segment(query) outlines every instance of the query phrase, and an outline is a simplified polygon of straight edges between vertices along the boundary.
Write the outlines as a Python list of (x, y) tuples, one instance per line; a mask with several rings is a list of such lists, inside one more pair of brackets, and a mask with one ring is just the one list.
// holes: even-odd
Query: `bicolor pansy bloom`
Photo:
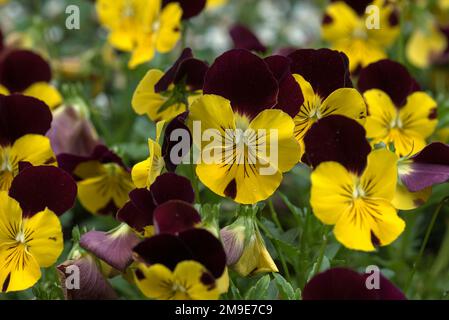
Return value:
[(291, 71), (299, 84), (303, 93), (304, 101), (294, 118), (295, 126), (295, 135), (299, 143), (303, 146), (303, 140), (307, 132), (314, 123), (327, 116), (332, 115), (342, 115), (355, 120), (362, 124), (366, 119), (366, 105), (362, 96), (357, 90), (353, 88), (348, 67), (348, 59), (343, 53), (327, 49), (301, 49), (293, 52), (288, 55), (291, 60)]
[(78, 190), (78, 198), (85, 209), (91, 213), (104, 215), (113, 214), (127, 202), (128, 198), (128, 193), (135, 187), (132, 181), (130, 171), (118, 156), (103, 145), (98, 145), (94, 150), (90, 156), (81, 156), (63, 153), (58, 155), (58, 162), (61, 168), (67, 171), (77, 180)]
[(22, 170), (13, 182), (9, 194), (5, 191), (0, 191), (0, 292), (22, 291), (31, 287), (41, 278), (41, 268), (51, 267), (63, 251), (63, 236), (60, 222), (58, 217), (73, 206), (76, 198), (76, 184), (70, 176), (62, 170), (51, 166), (39, 166), (37, 167), (28, 167)]
[(62, 103), (62, 97), (56, 87), (51, 84), (52, 74), (49, 63), (36, 53), (28, 50), (14, 49), (5, 49), (0, 56), (0, 94), (6, 95), (16, 93), (21, 93), (24, 95), (34, 97), (45, 102), (50, 109), (54, 109)]
[(368, 116), (365, 126), (368, 138), (372, 140), (372, 144), (383, 143), (388, 146), (393, 144), (397, 155), (401, 157), (411, 155), (420, 151), (425, 147), (427, 138), (432, 135), (437, 125), (437, 102), (425, 92), (421, 91), (419, 85), (411, 76), (405, 67), (398, 63), (390, 60), (382, 60), (370, 65), (361, 71), (358, 86), (366, 101), (368, 108)]
[[(191, 106), (188, 119), (190, 130), (194, 131), (193, 127), (200, 124), (201, 136), (206, 132), (217, 134), (212, 143), (194, 136), (194, 144), (202, 150), (200, 160), (195, 169), (200, 181), (217, 194), (229, 197), (240, 203), (250, 204), (267, 199), (280, 185), (284, 172), (289, 171), (298, 162), (300, 155), (300, 148), (294, 137), (294, 123), (292, 117), (296, 115), (303, 100), (300, 88), (290, 72), (288, 57), (272, 56), (264, 60), (246, 50), (240, 49), (233, 49), (218, 57), (207, 72), (203, 90), (205, 95), (195, 101)], [(208, 154), (217, 159), (208, 159)]]
[[(392, 152), (386, 149), (378, 149), (370, 152), (367, 157), (363, 157), (370, 149), (369, 145), (365, 138), (365, 130), (356, 122), (341, 116), (330, 116), (313, 125), (311, 129), (310, 140), (305, 139), (306, 153), (309, 154), (309, 149), (313, 149), (313, 158), (309, 158), (315, 168), (311, 175), (311, 197), (310, 202), (315, 216), (324, 223), (330, 225), (335, 225), (333, 231), (337, 240), (349, 249), (365, 251), (374, 251), (377, 245), (384, 246), (393, 242), (401, 234), (405, 227), (405, 222), (398, 216), (392, 201), (395, 194), (397, 181), (397, 156)], [(316, 144), (330, 145), (334, 142), (343, 147), (339, 151), (336, 147), (328, 151), (324, 146), (318, 148)], [(314, 137), (328, 137), (329, 142), (312, 138)], [(328, 134), (334, 132), (333, 136)]]
[(181, 36), (181, 20), (183, 12), (179, 3), (172, 2), (163, 7), (162, 0), (155, 0), (151, 1), (143, 0), (119, 0), (115, 1), (103, 0), (96, 0), (96, 8), (99, 20), (102, 26), (109, 30), (108, 42), (115, 48), (124, 51), (132, 53), (128, 66), (133, 69), (138, 65), (152, 60), (156, 52), (165, 53), (170, 52), (175, 47)]
[(209, 300), (218, 299), (221, 293), (227, 292), (228, 280), (226, 266), (226, 256), (221, 242), (211, 233), (203, 229), (188, 229), (175, 235), (170, 233), (159, 234), (145, 240), (134, 248), (137, 265), (134, 271), (136, 285), (148, 298), (163, 300)]
[(0, 191), (7, 191), (10, 187), (14, 177), (19, 173), (21, 166), (28, 164), (35, 165), (56, 165), (56, 159), (51, 147), (49, 139), (44, 136), (50, 127), (52, 119), (52, 115), (46, 104), (41, 101), (34, 98), (17, 94), (6, 96), (0, 95)]
[(350, 63), (350, 71), (354, 72), (372, 63), (387, 57), (386, 51), (394, 42), (399, 34), (400, 30), (398, 14), (394, 5), (385, 0), (333, 0), (327, 7), (322, 23), (322, 36), (324, 40), (328, 41), (333, 49), (344, 52), (348, 56)]
[(208, 65), (204, 62), (193, 57), (192, 49), (186, 48), (174, 64), (165, 73), (157, 69), (151, 69), (140, 82), (134, 93), (132, 101), (132, 106), (135, 112), (140, 115), (146, 114), (152, 121), (156, 122), (164, 120), (170, 120), (186, 111), (188, 106), (201, 92), (203, 85), (205, 75), (208, 69)]
[(332, 268), (316, 275), (311, 279), (307, 283), (303, 290), (302, 295), (303, 300), (406, 300), (405, 295), (391, 282), (381, 274), (379, 274), (379, 287), (368, 288), (366, 283), (370, 283), (370, 274), (356, 272), (350, 269), (338, 267), (339, 268)]

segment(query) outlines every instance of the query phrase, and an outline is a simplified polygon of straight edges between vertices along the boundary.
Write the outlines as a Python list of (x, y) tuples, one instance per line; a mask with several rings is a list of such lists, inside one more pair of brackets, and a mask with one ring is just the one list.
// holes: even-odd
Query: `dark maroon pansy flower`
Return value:
[(405, 105), (408, 96), (413, 93), (420, 90), (420, 86), (410, 74), (406, 68), (399, 63), (388, 59), (384, 59), (369, 65), (365, 68), (361, 70), (358, 85), (359, 90), (363, 93), (364, 92), (371, 89), (379, 89), (389, 95), (395, 105), (399, 108)]
[(177, 60), (170, 69), (167, 70), (162, 78), (155, 84), (155, 92), (161, 92), (166, 91), (171, 84), (176, 84), (183, 82), (188, 88), (188, 89), (193, 91), (202, 89), (204, 82), (204, 80), (208, 67), (207, 63), (193, 57), (192, 50), (189, 48), (185, 48)]
[(11, 93), (21, 92), (28, 88), (32, 84), (38, 82), (50, 82), (52, 76), (49, 64), (39, 55), (29, 50), (11, 50), (1, 56), (0, 63), (0, 84), (7, 88)]
[[(75, 260), (68, 260), (57, 266), (58, 275), (63, 292), (65, 300), (111, 300), (118, 299), (118, 296), (110, 284), (101, 272), (95, 260), (95, 258), (90, 255), (85, 255)], [(67, 288), (67, 279), (70, 283), (69, 277), (74, 275), (72, 267), (77, 267), (79, 271), (79, 288)]]
[(30, 165), (24, 167), (14, 179), (8, 194), (18, 201), (25, 215), (32, 215), (43, 210), (47, 207), (59, 216), (74, 206), (77, 193), (77, 187), (76, 183), (70, 175), (64, 171), (56, 167), (50, 166), (38, 166), (34, 167)]
[(135, 234), (133, 230), (124, 224), (116, 229), (108, 232), (95, 231), (90, 231), (81, 236), (80, 243), (81, 247), (93, 253), (94, 255), (119, 271), (124, 272), (128, 266), (132, 263), (132, 249), (141, 241)]
[(402, 183), (406, 186), (409, 191), (414, 192), (419, 191), (430, 186), (448, 181), (449, 177), (449, 145), (440, 142), (436, 142), (428, 145), (421, 151), (399, 166), (404, 166), (404, 170), (399, 170)]
[[(174, 172), (180, 163), (172, 161), (176, 158), (181, 160), (185, 158), (189, 153), (192, 145), (192, 137), (189, 129), (186, 125), (185, 122), (189, 112), (184, 112), (173, 119), (169, 122), (165, 129), (162, 147), (162, 156), (163, 156), (166, 169), (171, 172)], [(179, 147), (181, 142), (186, 144), (185, 134), (188, 134), (188, 143), (185, 147), (181, 148), (174, 148)], [(172, 156), (172, 152), (174, 153)]]
[(62, 153), (57, 156), (57, 160), (60, 168), (64, 169), (64, 170), (73, 175), (76, 179), (80, 178), (75, 176), (74, 172), (79, 164), (90, 161), (97, 161), (104, 164), (109, 163), (115, 163), (120, 166), (128, 170), (120, 157), (112, 151), (103, 145), (97, 145), (94, 149), (90, 156), (81, 156), (72, 154)]
[(156, 207), (153, 213), (153, 223), (156, 234), (166, 233), (173, 234), (177, 234), (186, 230), (193, 228), (201, 222), (201, 217), (196, 209), (190, 204), (184, 201), (178, 200), (170, 200)]
[(131, 191), (129, 195), (130, 199), (117, 213), (117, 219), (128, 224), (130, 226), (136, 230), (142, 232), (146, 226), (153, 225), (153, 215), (156, 207), (170, 200), (181, 200), (190, 203), (194, 203), (194, 192), (191, 183), (187, 178), (177, 175), (174, 173), (166, 173), (157, 177), (154, 183), (151, 185), (150, 190), (144, 188)]
[(26, 134), (34, 134), (45, 135), (50, 128), (52, 120), (52, 116), (51, 112), (45, 103), (37, 99), (19, 94), (11, 94), (13, 95), (6, 96), (0, 95), (0, 145), (9, 145), (22, 136)]
[(356, 173), (361, 173), (365, 168), (367, 161), (367, 157), (371, 150), (371, 148), (366, 138), (366, 131), (359, 123), (352, 119), (339, 115), (332, 115), (321, 119), (312, 126), (304, 137), (305, 151), (302, 161), (316, 168), (320, 163), (328, 161), (335, 161), (340, 163), (350, 171)]
[[(225, 53), (217, 58), (207, 73), (203, 90), (205, 94), (214, 94), (222, 96), (230, 101), (234, 111), (247, 116), (253, 118), (262, 111), (266, 109), (279, 108), (292, 116), (296, 115), (303, 100), (302, 94), (299, 100), (297, 90), (280, 90), (280, 83), (286, 87), (291, 84), (286, 76), (278, 80), (273, 73), (266, 61), (247, 50), (241, 49), (234, 49)], [(296, 110), (290, 105), (278, 105), (282, 101), (294, 101), (297, 106)], [(287, 78), (286, 84), (281, 82)], [(296, 88), (300, 91), (299, 84)], [(277, 70), (273, 70), (278, 74)]]
[(340, 88), (350, 88), (354, 87), (350, 78), (349, 63), (347, 56), (343, 53), (338, 51), (327, 49), (301, 49), (292, 53), (288, 56), (291, 60), (291, 73), (301, 75), (312, 87), (315, 93), (319, 95), (323, 100), (334, 91)]
[(250, 29), (245, 26), (241, 24), (235, 24), (230, 28), (229, 33), (234, 45), (234, 48), (239, 49), (244, 49), (257, 52), (264, 53), (267, 51), (267, 48), (262, 44), (258, 38)]
[(133, 249), (137, 260), (141, 261), (149, 265), (160, 263), (173, 270), (179, 262), (186, 260), (193, 260), (201, 263), (217, 280), (223, 273), (226, 266), (226, 255), (220, 241), (208, 231), (203, 229), (189, 229), (176, 235), (168, 234), (160, 234), (146, 239), (140, 243)]
[(306, 285), (302, 293), (303, 300), (406, 300), (406, 296), (392, 283), (381, 274), (379, 274), (379, 288), (368, 289), (366, 283), (368, 277), (372, 274), (361, 274), (346, 268), (332, 268), (313, 277)]
[(186, 20), (191, 18), (197, 15), (203, 11), (206, 5), (207, 0), (163, 0), (163, 6), (164, 6), (171, 2), (175, 2), (179, 3), (183, 11), (183, 14), (182, 19)]

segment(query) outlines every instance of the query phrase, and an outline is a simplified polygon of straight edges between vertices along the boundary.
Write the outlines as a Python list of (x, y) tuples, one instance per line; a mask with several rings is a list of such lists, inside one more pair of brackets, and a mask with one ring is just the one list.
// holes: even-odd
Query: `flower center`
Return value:
[(316, 94), (315, 95), (312, 104), (312, 106), (309, 111), (309, 118), (313, 120), (318, 120), (322, 118), (321, 107), (322, 101), (320, 97)]
[(403, 124), (401, 119), (398, 115), (394, 120), (392, 120), (390, 124), (390, 128), (396, 128), (401, 129), (403, 128)]
[(188, 293), (187, 292), (187, 289), (182, 285), (177, 283), (173, 283), (172, 286), (171, 290), (174, 292), (180, 292), (184, 294)]
[(16, 236), (15, 240), (20, 243), (22, 244), (26, 244), (26, 239), (25, 234), (23, 230), (20, 230)]
[(366, 32), (366, 27), (364, 24), (360, 24), (360, 25), (356, 27), (353, 31), (353, 36), (355, 39), (366, 40), (368, 37), (367, 30)]
[(250, 122), (248, 118), (245, 116), (237, 113), (235, 116), (235, 120), (236, 128), (242, 130), (242, 131), (246, 131), (249, 127)]
[(124, 6), (122, 10), (122, 17), (125, 18), (130, 18), (134, 17), (135, 13), (135, 9), (132, 3), (128, 1)]
[(357, 180), (355, 184), (353, 189), (353, 193), (352, 195), (354, 200), (362, 198), (366, 196), (366, 194), (360, 183), (357, 178)]
[(10, 148), (8, 147), (0, 147), (0, 173), (3, 172), (13, 172), (13, 165), (12, 160), (10, 156)]

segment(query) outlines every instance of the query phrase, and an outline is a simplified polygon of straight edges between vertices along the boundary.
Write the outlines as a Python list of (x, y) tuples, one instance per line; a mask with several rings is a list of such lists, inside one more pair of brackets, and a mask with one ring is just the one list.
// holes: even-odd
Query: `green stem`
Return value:
[(313, 275), (317, 274), (320, 271), (323, 259), (324, 259), (325, 251), (327, 246), (328, 240), (328, 233), (330, 229), (330, 226), (324, 226), (323, 238), (323, 242), (320, 250), (320, 254), (318, 258), (316, 266), (313, 271)]
[(405, 288), (405, 292), (409, 292), (410, 287), (415, 273), (416, 273), (417, 266), (418, 266), (421, 260), (428, 242), (432, 230), (434, 226), (439, 213), (442, 207), (446, 204), (447, 200), (449, 200), (449, 196), (442, 199), (437, 206), (433, 214), (430, 222), (427, 228), (425, 236), (421, 246), (417, 257), (413, 265), (412, 270), (408, 279), (407, 284)]
[(278, 216), (276, 212), (271, 198), (268, 200), (268, 204), (271, 215), (272, 218), (277, 227), (282, 231), (283, 231), (282, 225), (281, 224), (278, 218)]

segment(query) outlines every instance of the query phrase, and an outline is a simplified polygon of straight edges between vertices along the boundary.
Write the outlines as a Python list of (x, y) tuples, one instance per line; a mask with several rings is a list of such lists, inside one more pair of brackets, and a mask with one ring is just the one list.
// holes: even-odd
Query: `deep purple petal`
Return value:
[(179, 234), (179, 238), (185, 243), (192, 253), (193, 259), (199, 262), (207, 268), (217, 280), (224, 272), (226, 265), (226, 256), (222, 243), (211, 233), (204, 229), (189, 229)]
[(183, 19), (189, 19), (197, 15), (202, 12), (206, 5), (207, 0), (163, 0), (163, 6), (164, 6), (171, 2), (175, 2), (179, 3), (182, 8), (183, 12), (182, 20)]
[(209, 67), (206, 62), (193, 58), (187, 59), (181, 63), (178, 70), (175, 78), (173, 83), (179, 83), (185, 81), (186, 86), (192, 91), (201, 90), (204, 84), (204, 80)]
[(364, 92), (371, 89), (379, 89), (387, 93), (398, 108), (403, 106), (406, 102), (408, 96), (412, 93), (420, 90), (419, 84), (412, 77), (406, 68), (399, 63), (388, 59), (384, 59), (369, 65), (365, 68), (361, 70), (358, 85), (360, 91)]
[(193, 57), (192, 49), (190, 48), (185, 48), (182, 52), (180, 56), (171, 67), (167, 70), (162, 78), (156, 83), (155, 88), (155, 92), (162, 92), (167, 90), (169, 86), (169, 85), (173, 83), (176, 77), (180, 64), (184, 61)]
[(160, 234), (144, 240), (134, 248), (135, 258), (136, 260), (144, 262), (149, 265), (156, 264), (163, 264), (171, 270), (174, 270), (177, 264), (182, 261), (192, 259), (192, 253), (182, 240), (176, 236), (169, 234)]
[(157, 205), (162, 204), (170, 200), (182, 200), (189, 203), (194, 203), (194, 191), (192, 186), (190, 180), (182, 176), (180, 176), (174, 173), (164, 173), (156, 178), (155, 182), (151, 185), (150, 190)]
[(287, 57), (292, 53), (300, 49), (299, 47), (281, 47), (274, 51), (274, 55), (279, 55)]
[(57, 167), (49, 166), (37, 166), (35, 167), (29, 167), (21, 171), (14, 179), (9, 192), (10, 196), (18, 201), (26, 214), (31, 215), (41, 211), (47, 207), (58, 215), (61, 215), (74, 206), (77, 193), (77, 185), (70, 175)]
[[(167, 170), (171, 172), (175, 172), (176, 168), (181, 162), (175, 161), (175, 157), (180, 160), (184, 159), (189, 153), (192, 145), (192, 137), (190, 132), (188, 128), (185, 124), (185, 121), (188, 114), (189, 113), (185, 112), (172, 119), (166, 127), (164, 133), (164, 138), (162, 148), (162, 154), (164, 158), (165, 165)], [(179, 147), (181, 142), (186, 145), (185, 147), (173, 149), (175, 146)], [(179, 151), (176, 154), (175, 151)], [(174, 153), (172, 156), (172, 152)]]
[(417, 154), (411, 158), (412, 162), (410, 165), (410, 172), (400, 176), (401, 180), (410, 191), (415, 192), (431, 186), (437, 184), (445, 182), (449, 179), (449, 145), (438, 142), (430, 144)]
[(90, 231), (81, 236), (80, 242), (80, 246), (85, 249), (91, 252), (100, 259), (104, 261), (111, 266), (123, 273), (132, 262), (132, 249), (141, 241), (129, 227), (122, 227), (112, 232)]
[(51, 78), (51, 70), (49, 65), (40, 55), (28, 50), (12, 50), (2, 57), (0, 61), (0, 83), (4, 86), (11, 92), (21, 92), (28, 88), (32, 84), (38, 82), (50, 82)]
[(225, 53), (218, 57), (209, 69), (207, 73), (203, 90), (205, 94), (214, 94), (219, 95), (231, 101), (233, 110), (253, 118), (262, 110), (271, 108), (275, 106), (277, 102), (277, 97), (279, 90), (277, 81), (268, 67), (264, 60), (249, 51), (241, 49), (234, 49)]
[(237, 25), (232, 26), (229, 32), (234, 45), (234, 48), (239, 49), (244, 49), (257, 52), (265, 53), (267, 49), (260, 41), (257, 37), (250, 29), (245, 26), (240, 24), (235, 24)]
[(14, 95), (6, 96), (0, 95), (0, 145), (12, 144), (17, 139), (26, 134), (37, 134), (44, 135), (50, 128), (52, 117), (51, 112), (44, 102), (34, 98), (17, 94), (12, 94)]
[(197, 224), (201, 222), (201, 217), (196, 209), (189, 203), (179, 200), (171, 200), (159, 206), (154, 210), (153, 219), (153, 225), (154, 225), (156, 234), (165, 233), (176, 234), (195, 227)]
[(133, 228), (138, 231), (143, 231), (145, 226), (149, 226), (153, 224), (153, 212), (156, 206), (154, 203), (153, 197), (150, 191), (145, 188), (140, 189), (136, 189), (132, 190), (129, 194), (130, 200), (118, 211), (117, 216), (118, 220), (126, 223)]
[(379, 279), (379, 289), (368, 289), (366, 285), (366, 279), (370, 274), (360, 274), (347, 268), (332, 268), (313, 277), (305, 286), (302, 296), (304, 300), (401, 300), (406, 298), (392, 283), (381, 275)]
[[(100, 271), (94, 258), (89, 255), (85, 255), (76, 260), (69, 260), (57, 266), (58, 275), (63, 292), (66, 300), (111, 300), (118, 299), (118, 296), (110, 284)], [(79, 270), (79, 288), (68, 288), (66, 284), (74, 284), (72, 279), (75, 274), (75, 270)]]
[(291, 72), (294, 74), (300, 74), (304, 79), (310, 83), (315, 92), (323, 99), (333, 92), (338, 89), (347, 87), (352, 88), (353, 86), (350, 78), (349, 61), (347, 57), (344, 53), (328, 49), (301, 49), (291, 53), (288, 57), (292, 60), (291, 67)]
[(366, 138), (366, 132), (364, 128), (354, 120), (340, 115), (332, 115), (321, 119), (313, 125), (304, 137), (305, 149), (305, 154), (302, 160), (315, 168), (322, 162), (331, 161), (335, 161), (340, 163), (353, 173), (360, 173), (364, 170), (367, 160), (367, 156), (370, 152), (371, 148)]

